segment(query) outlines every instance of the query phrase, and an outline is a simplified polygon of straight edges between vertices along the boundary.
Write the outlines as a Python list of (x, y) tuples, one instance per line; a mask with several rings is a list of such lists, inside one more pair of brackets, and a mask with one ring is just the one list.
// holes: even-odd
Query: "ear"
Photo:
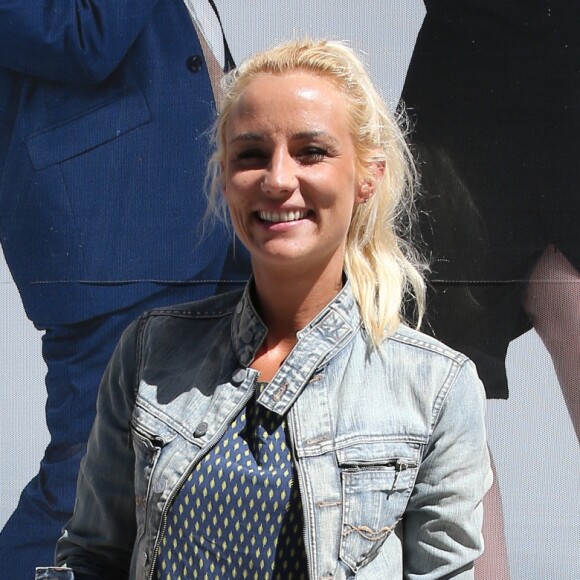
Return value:
[(374, 192), (374, 186), (373, 182), (367, 179), (362, 181), (359, 185), (355, 201), (356, 204), (363, 204), (367, 202)]
[(366, 203), (375, 192), (375, 184), (384, 176), (385, 166), (384, 161), (373, 161), (369, 166), (369, 168), (372, 178), (363, 179), (360, 183), (355, 200), (357, 204), (361, 204)]

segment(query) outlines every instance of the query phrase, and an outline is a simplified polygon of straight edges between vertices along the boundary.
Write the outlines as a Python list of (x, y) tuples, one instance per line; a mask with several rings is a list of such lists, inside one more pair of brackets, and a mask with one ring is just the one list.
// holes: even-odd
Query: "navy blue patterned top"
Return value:
[[(201, 578), (215, 580), (228, 580), (239, 578), (266, 580), (306, 580), (308, 576), (304, 540), (302, 506), (290, 449), (286, 442), (286, 427), (284, 418), (262, 407), (254, 396), (225, 433), (220, 441), (196, 467), (176, 497), (168, 513), (166, 530), (161, 542), (156, 568), (157, 580), (175, 580), (179, 578)], [(267, 387), (267, 383), (258, 383), (259, 391)]]

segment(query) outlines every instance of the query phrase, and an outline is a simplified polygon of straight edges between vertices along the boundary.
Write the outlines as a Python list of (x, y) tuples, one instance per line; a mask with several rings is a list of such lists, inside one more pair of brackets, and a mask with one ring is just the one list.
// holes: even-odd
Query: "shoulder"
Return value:
[(202, 351), (211, 342), (210, 337), (218, 334), (223, 337), (227, 336), (231, 331), (231, 321), (244, 290), (237, 290), (204, 299), (150, 310), (141, 315), (127, 332), (129, 339), (136, 343), (136, 347), (139, 352), (155, 357), (155, 352), (164, 353), (171, 349), (180, 351), (187, 347)]
[(466, 397), (480, 398), (483, 388), (474, 364), (466, 355), (453, 349), (440, 341), (422, 332), (400, 325), (398, 329), (383, 342), (381, 349), (384, 359), (389, 361), (393, 374), (409, 389), (416, 391), (416, 396), (430, 401), (438, 410), (452, 391), (466, 392)]
[(460, 365), (464, 364), (469, 360), (467, 356), (455, 350), (431, 336), (402, 324), (401, 324), (393, 334), (388, 337), (383, 345), (387, 344), (391, 341), (408, 348), (410, 352), (416, 351), (418, 352), (431, 353), (434, 358), (438, 358), (452, 362)]
[(243, 294), (244, 289), (236, 289), (236, 290), (199, 300), (150, 310), (144, 313), (141, 318), (145, 322), (151, 319), (176, 318), (196, 319), (219, 318), (230, 316), (232, 315)]
[(218, 364), (231, 351), (230, 343), (232, 319), (243, 291), (240, 290), (197, 301), (149, 310), (136, 320), (126, 332), (121, 341), (132, 354), (136, 386), (143, 380), (148, 384), (154, 384), (161, 390), (165, 388), (176, 388), (180, 380), (196, 369), (204, 369), (204, 374), (214, 363)]

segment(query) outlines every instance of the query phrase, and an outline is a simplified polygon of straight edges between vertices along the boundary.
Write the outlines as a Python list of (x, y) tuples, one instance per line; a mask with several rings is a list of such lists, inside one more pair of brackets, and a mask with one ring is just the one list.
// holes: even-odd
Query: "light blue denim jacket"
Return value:
[[(473, 578), (473, 562), (481, 552), (482, 497), (492, 482), (484, 426), (484, 391), (470, 360), (431, 338), (402, 326), (377, 349), (370, 349), (348, 281), (340, 293), (298, 336), (298, 342), (258, 401), (269, 409), (286, 416), (304, 510), (304, 531), (311, 580), (339, 580), (355, 577), (362, 580)], [(250, 284), (241, 297), (239, 291), (186, 305), (148, 312), (125, 332), (103, 378), (98, 403), (98, 414), (81, 469), (75, 513), (57, 547), (57, 563), (101, 579), (151, 579), (158, 541), (164, 529), (168, 506), (193, 468), (216, 443), (251, 396), (259, 373), (249, 367), (267, 332), (252, 304)]]

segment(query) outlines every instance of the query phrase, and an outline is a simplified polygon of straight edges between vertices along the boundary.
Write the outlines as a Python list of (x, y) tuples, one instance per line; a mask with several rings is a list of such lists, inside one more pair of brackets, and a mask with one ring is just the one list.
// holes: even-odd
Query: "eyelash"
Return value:
[(298, 155), (299, 158), (308, 157), (306, 158), (313, 159), (319, 161), (323, 160), (324, 158), (328, 156), (328, 150), (322, 147), (309, 147)]
[(264, 153), (258, 150), (243, 150), (245, 151), (241, 151), (236, 155), (236, 159), (241, 160), (264, 157)]
[[(330, 155), (330, 151), (324, 147), (314, 146), (310, 146), (299, 151), (295, 156), (298, 161), (304, 163), (315, 163), (321, 161)], [(268, 157), (269, 153), (258, 149), (249, 149), (238, 152), (235, 156), (235, 161), (241, 161), (262, 160)]]

